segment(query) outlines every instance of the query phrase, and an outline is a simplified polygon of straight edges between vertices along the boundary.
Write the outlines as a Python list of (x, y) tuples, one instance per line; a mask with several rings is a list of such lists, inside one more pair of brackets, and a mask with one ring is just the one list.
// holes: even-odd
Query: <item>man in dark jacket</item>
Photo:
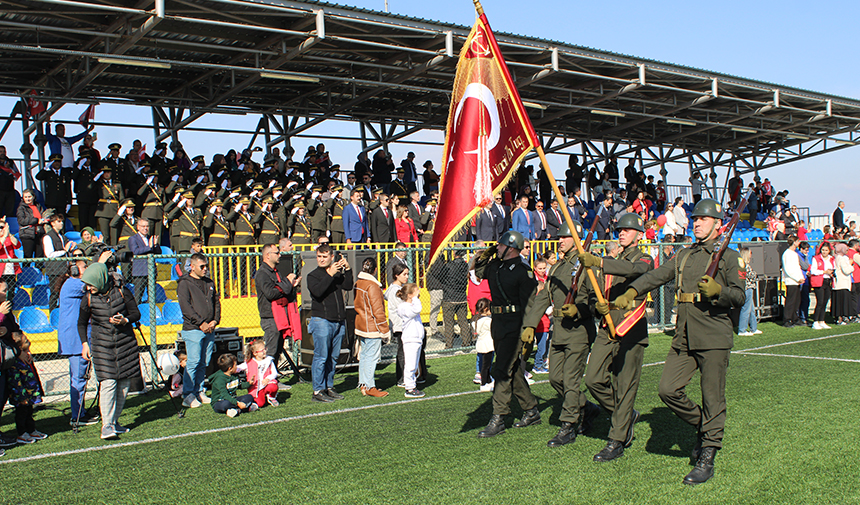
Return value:
[(186, 345), (187, 363), (183, 379), (183, 406), (197, 408), (201, 403), (210, 403), (211, 399), (202, 392), (206, 369), (214, 350), (214, 331), (220, 320), (221, 311), (220, 300), (214, 282), (207, 277), (208, 267), (208, 260), (202, 253), (195, 253), (191, 257), (189, 274), (180, 277), (177, 287), (177, 296), (183, 317), (182, 338)]
[(316, 253), (318, 267), (308, 275), (307, 284), (311, 297), (311, 317), (308, 324), (308, 331), (313, 335), (314, 355), (312, 363), (313, 401), (320, 402), (329, 402), (344, 398), (333, 389), (335, 368), (340, 352), (342, 340), (346, 333), (346, 308), (342, 292), (353, 289), (353, 276), (350, 266), (344, 258), (334, 251), (326, 243), (317, 248)]
[[(291, 272), (283, 276), (279, 275), (281, 255), (277, 244), (265, 244), (262, 249), (262, 263), (255, 275), (255, 282), (257, 294), (261, 328), (264, 330), (264, 340), (268, 352), (277, 363), (283, 349), (284, 341), (283, 334), (278, 328), (274, 318), (272, 303), (282, 301), (277, 304), (286, 303), (296, 298), (295, 287), (301, 279)], [(292, 260), (291, 256), (285, 256), (284, 260)]]

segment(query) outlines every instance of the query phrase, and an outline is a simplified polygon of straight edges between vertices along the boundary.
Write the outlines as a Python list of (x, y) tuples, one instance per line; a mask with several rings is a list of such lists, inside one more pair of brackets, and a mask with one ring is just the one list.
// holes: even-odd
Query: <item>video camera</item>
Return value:
[(129, 263), (133, 257), (133, 253), (128, 250), (118, 251), (106, 244), (97, 241), (90, 246), (90, 253), (94, 259), (98, 259), (103, 253), (108, 251), (113, 254), (104, 262), (108, 270), (115, 270), (119, 263)]

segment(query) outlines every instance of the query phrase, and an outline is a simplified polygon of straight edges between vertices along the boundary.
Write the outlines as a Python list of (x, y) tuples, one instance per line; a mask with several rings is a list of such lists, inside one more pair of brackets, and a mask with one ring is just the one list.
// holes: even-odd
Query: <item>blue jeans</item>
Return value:
[(249, 394), (237, 397), (236, 401), (246, 405), (245, 409), (242, 409), (227, 400), (221, 400), (210, 403), (215, 413), (225, 414), (229, 409), (234, 408), (242, 412), (248, 412), (248, 406), (254, 402), (254, 397)]
[(537, 345), (537, 349), (535, 354), (533, 370), (546, 368), (545, 360), (547, 353), (548, 343), (550, 339), (550, 332), (542, 332), (540, 333), (535, 333), (535, 338)]
[(345, 321), (331, 321), (317, 317), (311, 317), (308, 326), (308, 331), (313, 335), (314, 353), (311, 369), (312, 373), (312, 383), (314, 393), (333, 387), (335, 368), (340, 352), (343, 339), (346, 333)]
[(76, 421), (79, 417), (79, 412), (83, 406), (82, 402), (87, 383), (85, 378), (86, 372), (89, 362), (83, 359), (82, 355), (68, 355), (69, 363), (70, 385), (71, 419)]
[(206, 334), (200, 330), (182, 330), (181, 334), (186, 347), (187, 363), (183, 377), (183, 397), (192, 394), (196, 396), (203, 392), (206, 368), (210, 360), (214, 350), (214, 332)]
[(757, 329), (757, 321), (754, 303), (754, 289), (746, 289), (745, 302), (741, 309), (740, 316), (738, 333), (746, 332), (748, 328), (750, 332), (755, 332)]
[(359, 367), (359, 384), (363, 385), (369, 389), (375, 387), (375, 381), (374, 374), (381, 355), (382, 339), (378, 338), (371, 338), (359, 337), (361, 344)]

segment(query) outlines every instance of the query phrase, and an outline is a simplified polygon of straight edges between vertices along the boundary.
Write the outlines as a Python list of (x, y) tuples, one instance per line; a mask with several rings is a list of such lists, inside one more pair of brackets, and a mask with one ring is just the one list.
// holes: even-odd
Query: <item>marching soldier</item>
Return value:
[[(151, 236), (155, 237), (157, 244), (161, 244), (165, 207), (163, 198), (164, 190), (158, 186), (155, 174), (149, 174), (137, 191), (137, 196), (143, 200), (142, 207), (141, 218), (147, 219), (151, 224), (152, 230)], [(149, 166), (149, 162), (145, 161), (143, 166)]]
[(113, 170), (109, 165), (105, 165), (100, 173), (96, 175), (95, 180), (97, 185), (98, 203), (95, 215), (98, 221), (99, 228), (105, 241), (111, 245), (116, 245), (118, 237), (116, 230), (111, 224), (112, 220), (117, 216), (120, 204), (119, 202), (124, 198), (124, 194), (122, 186), (113, 180)]
[(206, 234), (206, 246), (224, 246), (231, 245), (231, 225), (223, 215), (223, 202), (219, 199), (215, 199), (206, 214), (203, 224), (204, 231)]
[(188, 253), (191, 249), (191, 243), (194, 238), (198, 237), (202, 238), (201, 228), (203, 219), (200, 211), (191, 206), (191, 202), (195, 196), (192, 190), (186, 190), (183, 194), (178, 204), (168, 215), (168, 219), (171, 223), (171, 227), (176, 229), (175, 253)]
[[(697, 441), (690, 461), (695, 461), (695, 468), (683, 479), (685, 484), (693, 485), (705, 482), (714, 474), (714, 461), (717, 450), (721, 448), (726, 416), (725, 382), (730, 350), (733, 345), (733, 325), (730, 315), (732, 309), (741, 307), (745, 299), (743, 280), (746, 269), (737, 252), (727, 248), (722, 256), (715, 277), (706, 276), (706, 271), (718, 246), (716, 239), (720, 236), (722, 213), (721, 205), (713, 199), (702, 199), (697, 203), (692, 214), (694, 224), (693, 231), (697, 241), (692, 247), (680, 251), (672, 262), (666, 262), (657, 269), (635, 280), (624, 294), (613, 302), (620, 308), (628, 308), (643, 294), (674, 280), (677, 291), (678, 310), (676, 329), (659, 384), (659, 397), (680, 418), (698, 430)], [(697, 368), (701, 374), (702, 405), (698, 405), (686, 395), (685, 390)]]
[[(645, 348), (648, 344), (647, 319), (644, 315), (647, 291), (636, 299), (635, 306), (631, 312), (603, 303), (595, 303), (594, 310), (601, 319), (597, 337), (592, 349), (586, 372), (586, 386), (597, 401), (612, 416), (607, 445), (593, 458), (595, 462), (607, 462), (622, 456), (625, 448), (632, 444), (635, 423), (639, 420), (639, 413), (633, 408), (638, 389)], [(622, 251), (617, 258), (601, 258), (588, 252), (579, 255), (580, 262), (587, 268), (596, 267), (603, 269), (598, 283), (607, 301), (625, 292), (633, 281), (653, 268), (653, 259), (638, 248), (638, 242), (644, 231), (644, 221), (636, 214), (628, 213), (621, 217), (617, 224)], [(605, 320), (607, 316), (611, 317), (617, 331), (615, 340), (610, 339)]]
[[(575, 441), (577, 434), (585, 434), (600, 411), (599, 407), (587, 401), (585, 393), (580, 387), (580, 382), (586, 367), (588, 356), (596, 335), (595, 323), (591, 313), (593, 291), (589, 291), (582, 286), (587, 276), (580, 277), (578, 286), (573, 289), (571, 285), (577, 270), (577, 249), (570, 229), (565, 222), (559, 229), (559, 250), (565, 256), (550, 268), (544, 288), (539, 291), (527, 308), (523, 320), (524, 329), (522, 335), (523, 343), (530, 346), (534, 341), (534, 331), (548, 307), (553, 306), (553, 335), (549, 351), (549, 382), (563, 399), (562, 408), (559, 418), (561, 425), (559, 432), (546, 444), (550, 447), (559, 447)], [(571, 289), (577, 290), (573, 303), (565, 304), (566, 296)], [(573, 221), (578, 236), (582, 237), (582, 225), (577, 221)]]
[(325, 207), (331, 217), (330, 226), (330, 242), (337, 244), (346, 243), (342, 217), (346, 202), (340, 196), (343, 189), (342, 185), (336, 185), (332, 190), (332, 196), (328, 201), (324, 202)]
[(276, 217), (271, 211), (274, 201), (270, 195), (262, 199), (262, 204), (252, 220), (252, 222), (260, 231), (258, 243), (263, 244), (277, 243), (281, 237), (281, 228)]
[(226, 217), (227, 221), (233, 222), (234, 236), (233, 245), (241, 246), (256, 245), (256, 237), (255, 228), (252, 222), (253, 217), (248, 212), (252, 201), (246, 196), (240, 198), (234, 209)]
[(291, 241), (295, 244), (308, 244), (312, 243), (311, 238), (312, 234), (309, 220), (305, 217), (305, 205), (303, 201), (298, 201), (294, 205), (289, 218), (289, 227), (291, 231)]
[[(488, 280), (492, 299), (491, 309), (493, 316), (491, 331), (496, 355), (492, 375), (495, 380), (493, 395), (493, 415), (485, 429), (478, 433), (478, 437), (485, 439), (505, 432), (505, 416), (509, 414), (512, 395), (516, 396), (524, 413), (522, 419), (512, 425), (516, 428), (539, 424), (541, 420), (536, 399), (530, 390), (522, 369), (520, 356), (523, 345), (521, 338), (524, 311), (537, 285), (532, 273), (520, 259), (520, 252), (524, 246), (524, 237), (516, 231), (508, 231), (499, 240), (497, 246), (490, 247), (481, 255), (475, 265), (477, 278)], [(499, 257), (492, 258), (497, 252)]]

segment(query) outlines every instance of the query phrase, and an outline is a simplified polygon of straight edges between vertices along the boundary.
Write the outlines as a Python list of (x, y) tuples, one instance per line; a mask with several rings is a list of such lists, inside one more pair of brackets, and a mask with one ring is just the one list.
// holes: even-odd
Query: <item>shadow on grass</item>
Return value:
[(640, 423), (649, 423), (651, 430), (651, 437), (646, 441), (645, 448), (647, 452), (681, 458), (688, 458), (696, 442), (696, 435), (695, 430), (679, 418), (667, 407), (657, 407), (650, 412), (641, 416)]

